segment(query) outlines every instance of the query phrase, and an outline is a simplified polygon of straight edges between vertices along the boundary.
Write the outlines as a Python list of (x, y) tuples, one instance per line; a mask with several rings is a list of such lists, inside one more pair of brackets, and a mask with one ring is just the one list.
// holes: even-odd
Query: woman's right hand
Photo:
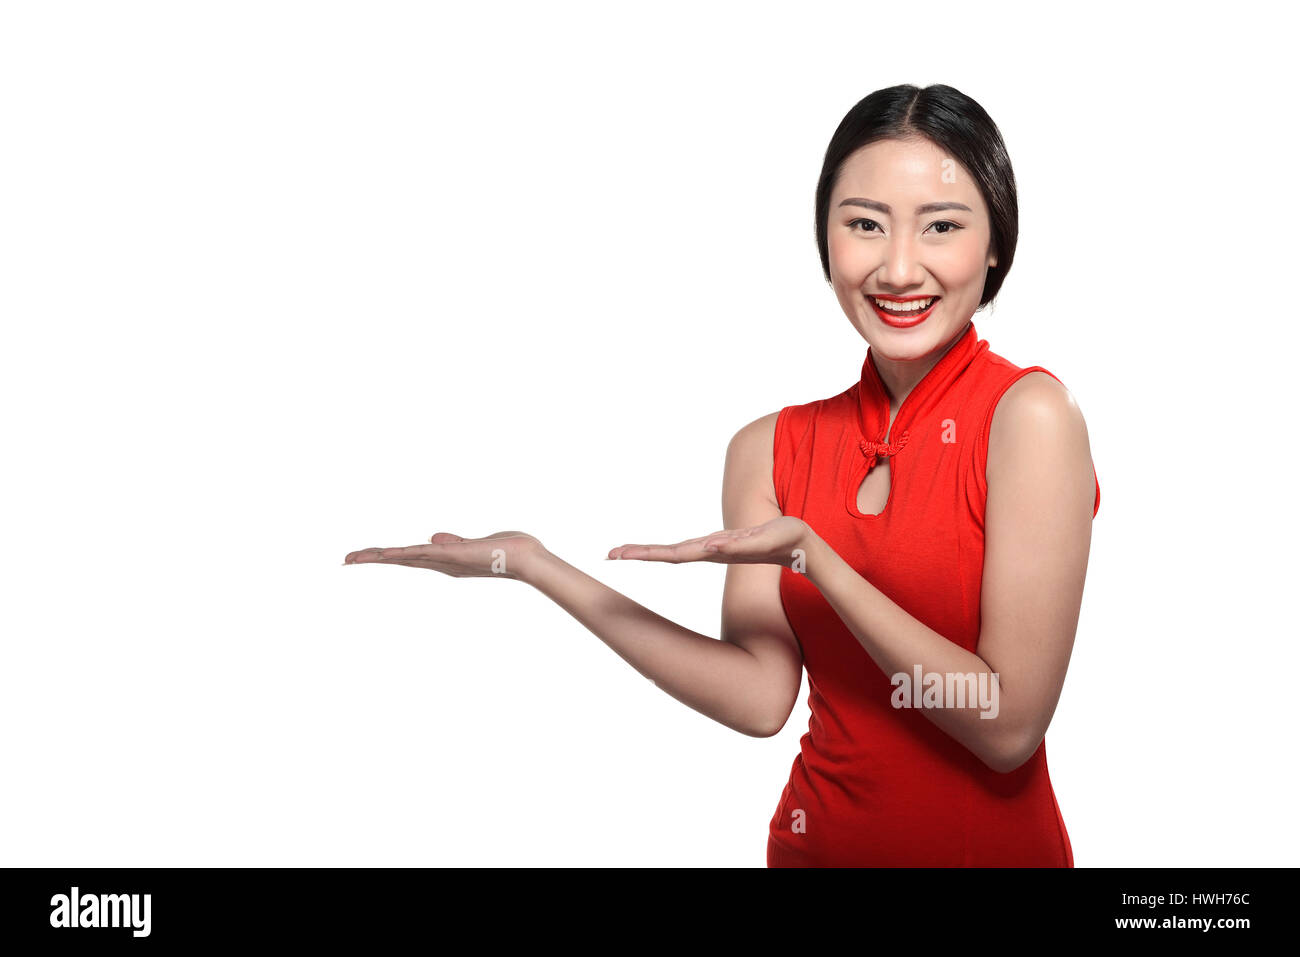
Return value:
[(469, 539), (447, 532), (434, 533), (428, 544), (386, 548), (369, 548), (349, 553), (343, 564), (379, 563), (431, 569), (457, 578), (472, 577), (500, 577), (521, 580), (529, 567), (547, 552), (539, 539), (520, 531), (502, 531), (478, 539)]

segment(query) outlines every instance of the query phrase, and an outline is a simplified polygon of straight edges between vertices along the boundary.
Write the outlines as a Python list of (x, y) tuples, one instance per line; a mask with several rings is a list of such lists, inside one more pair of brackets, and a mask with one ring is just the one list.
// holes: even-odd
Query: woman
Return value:
[(768, 866), (1074, 866), (1071, 846), (1047, 773), (1044, 737), (1063, 685), (1080, 609), (1091, 533), (1100, 495), (1083, 418), (1066, 388), (1043, 367), (1021, 368), (992, 353), (974, 329), (973, 314), (996, 296), (1014, 258), (1018, 216), (1014, 175), (999, 131), (979, 104), (949, 86), (903, 86), (876, 91), (849, 111), (830, 141), (816, 195), (816, 231), (825, 277), (868, 348), (859, 381), (832, 398), (789, 406), (746, 425), (732, 438), (726, 455), (722, 531), (670, 545), (623, 545), (610, 551), (610, 559), (726, 562), (721, 641), (671, 623), (581, 572), (520, 531), (467, 539), (440, 531), (425, 545), (350, 553), (345, 563), (378, 562), (430, 568), (456, 577), (499, 575), (526, 581), (557, 602), (640, 672), (683, 703), (742, 733), (767, 737), (780, 731), (793, 709), (805, 665), (809, 674), (811, 721), (768, 829)]

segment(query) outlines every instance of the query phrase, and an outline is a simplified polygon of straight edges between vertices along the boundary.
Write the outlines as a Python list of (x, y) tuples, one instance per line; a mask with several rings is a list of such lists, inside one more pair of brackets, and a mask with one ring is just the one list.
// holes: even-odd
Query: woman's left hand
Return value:
[(734, 530), (723, 530), (704, 536), (669, 545), (647, 544), (627, 544), (610, 550), (607, 559), (626, 559), (675, 563), (698, 561), (732, 564), (774, 564), (790, 567), (801, 558), (813, 531), (803, 520), (792, 516), (781, 516), (760, 525)]

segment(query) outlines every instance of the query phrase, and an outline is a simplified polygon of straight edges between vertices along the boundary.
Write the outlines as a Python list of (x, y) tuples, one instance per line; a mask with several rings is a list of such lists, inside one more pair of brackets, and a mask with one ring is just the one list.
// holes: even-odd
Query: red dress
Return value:
[[(895, 708), (890, 702), (895, 688), (810, 581), (787, 566), (780, 574), (780, 597), (802, 649), (810, 687), (810, 723), (769, 827), (767, 866), (1074, 866), (1071, 844), (1050, 783), (1044, 742), (1027, 762), (1007, 775), (994, 771), (914, 708)], [(974, 653), (979, 638), (988, 434), (995, 403), (1017, 378), (1043, 367), (1020, 368), (990, 351), (971, 323), (905, 399), (890, 430), (889, 401), (869, 348), (859, 382), (835, 397), (783, 408), (776, 423), (773, 478), (781, 514), (803, 518), (847, 563), (903, 609), (946, 638)], [(889, 455), (891, 490), (880, 515), (865, 515), (857, 509), (857, 491), (878, 455)]]

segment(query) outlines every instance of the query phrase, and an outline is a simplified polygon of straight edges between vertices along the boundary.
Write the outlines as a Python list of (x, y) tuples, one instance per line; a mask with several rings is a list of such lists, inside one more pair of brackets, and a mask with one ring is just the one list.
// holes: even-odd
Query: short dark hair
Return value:
[(825, 279), (830, 282), (828, 224), (830, 199), (846, 159), (859, 149), (878, 140), (926, 137), (955, 159), (974, 177), (990, 214), (991, 244), (998, 264), (988, 270), (979, 306), (987, 305), (997, 294), (1013, 262), (1018, 234), (1018, 201), (1014, 175), (1009, 155), (996, 124), (978, 102), (950, 86), (938, 84), (921, 87), (905, 84), (877, 90), (859, 101), (843, 118), (828, 144), (816, 194), (816, 235)]

